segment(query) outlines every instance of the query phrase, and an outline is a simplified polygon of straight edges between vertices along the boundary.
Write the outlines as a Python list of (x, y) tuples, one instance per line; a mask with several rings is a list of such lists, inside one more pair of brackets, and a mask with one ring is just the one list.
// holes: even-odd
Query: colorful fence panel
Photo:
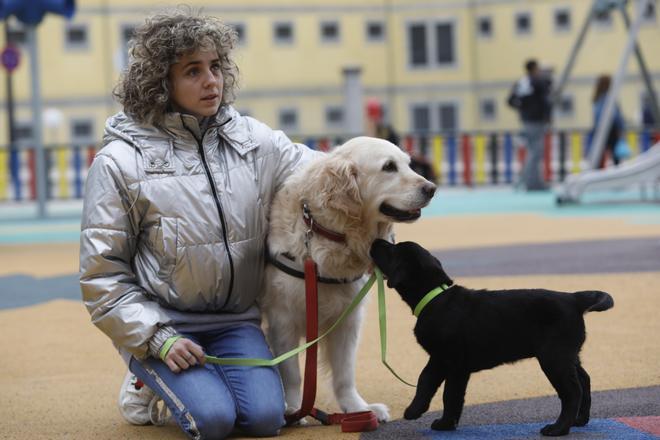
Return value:
[[(516, 183), (525, 157), (524, 139), (518, 132), (477, 132), (473, 133), (447, 133), (427, 135), (409, 134), (402, 137), (400, 146), (419, 160), (426, 160), (433, 170), (438, 184), (450, 186), (472, 186)], [(49, 146), (45, 149), (47, 177), (47, 199), (78, 199), (83, 196), (84, 182), (96, 152), (96, 145), (84, 146)], [(587, 167), (587, 158), (591, 136), (586, 130), (558, 130), (547, 134), (544, 140), (543, 175), (548, 182), (561, 182), (571, 173), (579, 173)], [(23, 201), (36, 199), (35, 155), (33, 148), (9, 149), (0, 147), (0, 201)], [(656, 142), (660, 141), (660, 132), (654, 133), (648, 130), (629, 130), (624, 137), (630, 146), (633, 157), (645, 152)], [(343, 138), (326, 136), (295, 139), (314, 149), (328, 151), (343, 142)], [(611, 158), (605, 158), (609, 165)]]

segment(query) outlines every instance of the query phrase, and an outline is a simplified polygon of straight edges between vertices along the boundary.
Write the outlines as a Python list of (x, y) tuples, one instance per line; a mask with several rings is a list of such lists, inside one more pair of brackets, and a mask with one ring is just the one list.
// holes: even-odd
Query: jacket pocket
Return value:
[(159, 279), (169, 279), (173, 271), (176, 264), (177, 254), (178, 222), (177, 218), (167, 217), (162, 217), (160, 220), (161, 226), (160, 230), (161, 234), (162, 251), (160, 265), (158, 272)]

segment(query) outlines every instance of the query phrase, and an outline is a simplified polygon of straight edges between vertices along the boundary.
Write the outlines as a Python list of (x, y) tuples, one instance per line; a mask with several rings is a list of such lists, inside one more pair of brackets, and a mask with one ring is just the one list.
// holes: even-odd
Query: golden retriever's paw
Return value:
[(385, 404), (380, 403), (368, 404), (368, 409), (374, 412), (377, 417), (379, 422), (386, 422), (390, 420), (389, 409)]
[[(294, 426), (304, 426), (308, 424), (307, 418), (303, 416), (303, 418), (291, 424)], [(289, 406), (287, 405), (286, 409), (285, 410), (285, 415), (290, 415), (295, 413), (300, 409), (295, 407)]]

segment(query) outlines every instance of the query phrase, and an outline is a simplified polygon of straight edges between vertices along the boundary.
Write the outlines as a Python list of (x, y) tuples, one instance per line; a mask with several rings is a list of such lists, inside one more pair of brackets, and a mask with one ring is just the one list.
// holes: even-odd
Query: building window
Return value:
[(334, 43), (339, 41), (340, 34), (338, 22), (334, 21), (329, 22), (322, 22), (320, 26), (320, 38), (323, 43)]
[(276, 44), (292, 44), (294, 39), (294, 32), (292, 23), (276, 23), (274, 26), (274, 40)]
[(71, 130), (70, 137), (73, 144), (77, 144), (88, 143), (93, 142), (94, 138), (93, 125), (93, 121), (90, 119), (75, 119), (71, 121)]
[(597, 9), (594, 13), (593, 19), (596, 24), (601, 27), (611, 27), (612, 23), (611, 10), (607, 8), (603, 8), (601, 9)]
[(429, 132), (431, 128), (430, 108), (428, 105), (420, 104), (412, 107), (412, 127), (414, 132), (423, 133)]
[(532, 31), (532, 19), (530, 13), (525, 12), (516, 14), (515, 19), (515, 28), (517, 34), (530, 34)]
[(280, 110), (279, 115), (279, 128), (282, 130), (289, 130), (293, 131), (297, 130), (298, 124), (298, 114), (296, 110), (288, 108), (290, 109), (284, 109)]
[(451, 103), (443, 103), (438, 106), (438, 117), (439, 125), (438, 127), (441, 132), (454, 132), (458, 129), (457, 116), (457, 109), (455, 104)]
[(245, 25), (242, 23), (231, 23), (230, 26), (235, 30), (237, 37), (237, 43), (240, 45), (244, 45), (246, 41), (246, 32)]
[(566, 9), (561, 9), (554, 12), (554, 25), (555, 31), (561, 32), (570, 31), (571, 27), (571, 17), (570, 10)]
[(67, 23), (65, 30), (65, 44), (67, 49), (84, 49), (88, 48), (88, 32), (87, 25), (83, 24), (79, 24)]
[(329, 128), (338, 128), (343, 127), (344, 121), (344, 114), (342, 106), (332, 106), (326, 108), (325, 112), (325, 116), (326, 124)]
[(130, 41), (133, 37), (136, 25), (130, 24), (123, 24), (120, 29), (120, 46), (122, 53), (122, 64), (119, 68), (123, 70), (128, 64), (130, 45)]
[(657, 12), (655, 2), (648, 2), (644, 11), (643, 16), (644, 22), (649, 23), (654, 23), (656, 22)]
[(379, 42), (384, 40), (385, 36), (385, 30), (384, 23), (379, 21), (372, 22), (368, 22), (366, 25), (366, 35), (367, 41), (374, 42)]
[(497, 116), (497, 109), (496, 102), (493, 98), (489, 98), (481, 100), (480, 105), (480, 116), (483, 121), (492, 121), (496, 120)]
[(480, 37), (488, 38), (492, 37), (493, 33), (493, 26), (491, 17), (479, 17), (477, 20), (477, 32)]
[(437, 24), (435, 28), (436, 32), (436, 44), (437, 64), (444, 64), (453, 63), (454, 59), (453, 27), (453, 25), (449, 23), (443, 23), (441, 24)]
[(31, 142), (33, 137), (33, 133), (32, 126), (31, 122), (23, 122), (17, 121), (14, 126), (14, 139), (17, 143), (25, 145)]
[(574, 105), (574, 101), (573, 96), (566, 95), (561, 97), (557, 107), (557, 115), (560, 117), (573, 117), (575, 112)]
[(409, 27), (409, 42), (410, 64), (413, 66), (425, 66), (428, 64), (427, 53), (427, 45), (426, 26), (422, 24), (416, 24)]
[(25, 45), (27, 42), (27, 32), (23, 25), (19, 23), (13, 23), (8, 26), (7, 34), (8, 42), (17, 45)]
[(426, 23), (416, 23), (409, 25), (408, 29), (409, 57), (409, 62), (412, 67), (443, 67), (455, 63), (454, 24), (449, 22), (435, 23), (431, 29)]

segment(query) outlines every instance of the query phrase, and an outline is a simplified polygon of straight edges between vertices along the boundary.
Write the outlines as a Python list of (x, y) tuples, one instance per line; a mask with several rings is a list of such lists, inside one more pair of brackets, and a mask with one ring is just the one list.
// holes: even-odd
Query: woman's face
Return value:
[(171, 99), (175, 110), (190, 114), (200, 119), (214, 115), (218, 110), (222, 99), (223, 87), (223, 77), (220, 67), (220, 61), (216, 50), (200, 50), (181, 56), (179, 60), (170, 67), (169, 78), (171, 89), (170, 99)]

